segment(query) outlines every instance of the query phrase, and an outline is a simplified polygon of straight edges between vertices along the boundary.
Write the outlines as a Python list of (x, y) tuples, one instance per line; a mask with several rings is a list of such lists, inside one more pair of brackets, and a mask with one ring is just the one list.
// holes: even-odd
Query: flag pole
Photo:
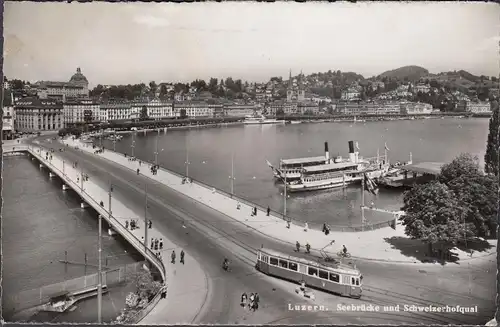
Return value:
[(364, 224), (365, 218), (364, 214), (365, 200), (365, 194), (364, 196), (365, 190), (365, 176), (363, 173), (362, 182), (362, 202), (361, 206), (362, 222), (362, 231), (364, 228)]

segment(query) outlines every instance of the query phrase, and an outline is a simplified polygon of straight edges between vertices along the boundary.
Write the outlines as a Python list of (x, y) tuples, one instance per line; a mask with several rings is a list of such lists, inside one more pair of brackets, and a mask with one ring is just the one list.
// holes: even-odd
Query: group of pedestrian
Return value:
[(150, 246), (152, 250), (162, 250), (163, 248), (163, 242), (162, 238), (159, 239), (155, 238), (151, 238), (151, 241)]
[(157, 173), (159, 166), (157, 165), (151, 165), (150, 169), (152, 174), (153, 175), (157, 175)]
[(187, 177), (183, 177), (182, 180), (182, 184), (188, 184), (192, 181)]
[(253, 207), (252, 209), (251, 216), (254, 217), (252, 216), (257, 216), (257, 207)]
[(244, 292), (241, 297), (241, 301), (240, 303), (241, 307), (246, 308), (247, 306), (249, 310), (256, 311), (258, 308), (260, 300), (259, 295), (258, 293), (251, 293), (249, 297), (246, 292)]
[[(185, 254), (183, 250), (181, 250), (180, 255), (180, 263), (184, 264), (185, 262)], [(173, 250), (171, 256), (171, 263), (174, 264), (175, 264), (176, 256), (175, 250)]]
[(78, 162), (74, 162), (72, 166), (73, 168), (77, 168), (78, 164)]
[(125, 222), (125, 226), (127, 230), (130, 224), (130, 230), (134, 230), (139, 228), (139, 226), (137, 220), (131, 219), (129, 224), (129, 220), (126, 220)]
[[(304, 253), (310, 253), (311, 246), (310, 245), (307, 241), (305, 247), (306, 248), (306, 252)], [(297, 240), (296, 243), (296, 252), (300, 252), (301, 245)]]
[[(138, 158), (132, 157), (128, 157), (128, 161), (136, 161), (137, 159)], [(125, 156), (126, 157), (127, 157), (126, 153)]]

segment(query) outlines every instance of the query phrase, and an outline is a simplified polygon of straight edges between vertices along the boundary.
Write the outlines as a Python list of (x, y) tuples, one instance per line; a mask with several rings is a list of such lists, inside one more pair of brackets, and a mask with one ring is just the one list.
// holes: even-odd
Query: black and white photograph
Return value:
[(497, 325), (498, 243), (500, 122), (499, 111), (500, 6), (487, 2), (216, 2), (170, 3), (108, 2), (66, 3), (6, 1), (4, 5), (4, 36), (2, 104), (2, 309), (2, 322), (150, 325), (202, 324), (281, 325)]

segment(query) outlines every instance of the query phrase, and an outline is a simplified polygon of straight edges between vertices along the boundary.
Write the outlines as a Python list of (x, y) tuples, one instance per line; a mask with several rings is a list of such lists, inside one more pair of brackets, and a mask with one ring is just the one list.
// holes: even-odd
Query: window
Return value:
[(329, 274), (330, 280), (331, 281), (338, 283), (339, 283), (340, 279), (339, 275), (334, 273), (331, 273)]
[(288, 262), (284, 260), (281, 260), (280, 258), (279, 263), (280, 267), (284, 268), (288, 268)]
[(271, 265), (273, 265), (277, 266), (278, 264), (278, 259), (274, 258), (275, 257), (270, 257), (270, 260), (269, 261)]
[(288, 269), (295, 271), (298, 271), (298, 265), (296, 263), (290, 262), (289, 261), (289, 265)]
[(353, 277), (352, 276), (351, 281), (352, 285), (355, 285), (355, 278)]
[(323, 270), (319, 270), (319, 277), (323, 279), (327, 279), (328, 281), (328, 272)]
[(356, 278), (356, 285), (359, 286), (360, 285), (360, 281), (359, 278)]
[(318, 270), (314, 268), (310, 267), (308, 267), (308, 274), (311, 275), (317, 276), (318, 274)]

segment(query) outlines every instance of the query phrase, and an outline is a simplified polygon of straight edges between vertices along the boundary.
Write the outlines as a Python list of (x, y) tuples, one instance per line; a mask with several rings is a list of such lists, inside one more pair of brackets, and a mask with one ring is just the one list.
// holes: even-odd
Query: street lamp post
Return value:
[(189, 163), (190, 165), (189, 158), (189, 148), (187, 142), (186, 143), (186, 163), (185, 161), (186, 167), (186, 178), (190, 177), (189, 176)]
[(156, 139), (156, 143), (155, 160), (155, 164), (157, 167), (158, 163), (158, 157), (159, 151), (158, 146), (159, 140), (160, 130), (158, 127), (158, 131)]
[(135, 143), (134, 136), (134, 132), (132, 132), (132, 137), (131, 152), (132, 158), (134, 158), (134, 153)]
[(145, 184), (145, 204), (144, 211), (145, 225), (144, 244), (144, 250), (146, 254), (148, 250), (148, 228), (147, 211), (148, 201), (147, 188), (147, 184)]
[(234, 173), (234, 153), (232, 153), (231, 158), (231, 174), (230, 178), (231, 182), (230, 187), (231, 185), (231, 196), (235, 195), (234, 194), (234, 182), (235, 178)]
[(102, 217), (103, 216), (99, 215), (98, 220), (98, 236), (98, 270), (98, 319), (98, 323), (101, 323), (102, 317), (102, 259), (101, 261), (102, 255)]

